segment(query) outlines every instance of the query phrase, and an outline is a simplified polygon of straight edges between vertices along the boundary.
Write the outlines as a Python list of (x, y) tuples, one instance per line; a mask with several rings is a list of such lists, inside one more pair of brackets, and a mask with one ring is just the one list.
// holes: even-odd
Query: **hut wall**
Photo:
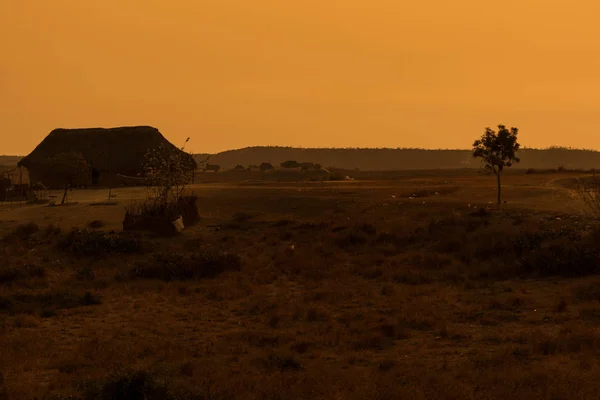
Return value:
[[(28, 170), (29, 179), (31, 184), (35, 184), (41, 182), (45, 186), (50, 189), (63, 189), (65, 184), (64, 180), (52, 174), (51, 169), (50, 171), (44, 168), (39, 168), (33, 167)], [(89, 186), (92, 184), (91, 174), (87, 174), (80, 177), (76, 183), (76, 185)]]

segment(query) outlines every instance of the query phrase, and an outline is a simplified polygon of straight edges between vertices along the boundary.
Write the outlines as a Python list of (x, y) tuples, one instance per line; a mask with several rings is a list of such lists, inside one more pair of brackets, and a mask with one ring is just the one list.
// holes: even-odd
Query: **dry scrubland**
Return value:
[(509, 174), (504, 178), (505, 212), (479, 210), (495, 198), (495, 179), (470, 172), (443, 175), (398, 176), (396, 180), (293, 184), (208, 184), (195, 186), (202, 221), (178, 238), (165, 239), (118, 233), (126, 200), (143, 194), (139, 189), (118, 189), (119, 206), (92, 206), (88, 203), (105, 196), (105, 191), (77, 191), (70, 198), (79, 204), (53, 208), (27, 205), (2, 205), (0, 257), (0, 399), (395, 399), (598, 399), (600, 394), (600, 292), (598, 232), (573, 193), (574, 176)]

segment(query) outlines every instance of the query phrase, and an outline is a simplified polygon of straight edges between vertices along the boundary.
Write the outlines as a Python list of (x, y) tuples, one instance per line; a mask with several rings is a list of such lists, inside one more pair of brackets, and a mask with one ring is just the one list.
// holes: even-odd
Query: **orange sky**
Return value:
[(53, 128), (132, 125), (151, 125), (160, 129), (168, 139), (178, 145), (189, 135), (193, 151), (213, 152), (252, 145), (467, 148), (484, 127), (503, 123), (520, 127), (522, 144), (537, 147), (559, 145), (600, 149), (600, 2), (593, 0), (508, 0), (500, 1), (464, 0), (111, 0), (0, 0), (0, 154), (27, 154)]

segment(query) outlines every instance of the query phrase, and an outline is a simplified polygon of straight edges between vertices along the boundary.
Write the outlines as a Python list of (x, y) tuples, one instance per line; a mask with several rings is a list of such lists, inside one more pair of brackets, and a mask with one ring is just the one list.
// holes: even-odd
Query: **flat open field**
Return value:
[[(508, 174), (503, 181), (504, 211), (495, 212), (495, 177), (464, 171), (453, 174), (422, 173), (381, 180), (314, 183), (209, 183), (193, 185), (202, 220), (175, 238), (158, 238), (146, 235), (118, 235), (127, 203), (145, 198), (144, 188), (116, 188), (118, 205), (91, 205), (106, 199), (107, 190), (72, 191), (69, 206), (0, 204), (0, 360), (0, 399), (551, 399), (600, 399), (600, 248), (595, 223), (574, 191), (577, 174)], [(94, 220), (87, 232), (70, 234), (71, 228), (85, 228)]]

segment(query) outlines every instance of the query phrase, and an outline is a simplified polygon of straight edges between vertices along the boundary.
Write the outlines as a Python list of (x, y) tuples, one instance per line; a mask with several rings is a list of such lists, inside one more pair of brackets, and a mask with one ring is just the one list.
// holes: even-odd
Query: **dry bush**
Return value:
[(586, 178), (578, 179), (579, 183), (577, 187), (577, 192), (579, 196), (584, 202), (590, 213), (596, 218), (600, 217), (600, 181), (593, 179)]
[(122, 233), (112, 233), (97, 231), (89, 231), (86, 229), (73, 228), (70, 233), (60, 238), (58, 244), (60, 250), (69, 252), (77, 256), (102, 258), (112, 253), (123, 254), (128, 254), (141, 253), (143, 250), (143, 244), (141, 239), (138, 235)]
[(171, 223), (182, 216), (184, 225), (190, 226), (200, 219), (196, 204), (197, 197), (187, 193), (187, 187), (193, 180), (196, 167), (193, 155), (185, 151), (185, 145), (179, 149), (175, 149), (162, 144), (157, 148), (149, 150), (145, 157), (144, 164), (144, 174), (150, 184), (145, 202), (139, 203), (133, 203), (126, 208), (126, 213), (123, 225), (124, 230), (149, 230), (157, 233), (172, 234), (179, 233)]
[(186, 398), (174, 394), (172, 390), (172, 384), (168, 381), (153, 374), (147, 371), (137, 371), (130, 369), (121, 369), (112, 373), (105, 378), (100, 380), (89, 381), (82, 383), (80, 389), (83, 393), (83, 400), (102, 400), (127, 399), (168, 400), (177, 400)]
[(135, 202), (126, 207), (126, 214), (123, 223), (123, 229), (126, 231), (145, 230), (168, 236), (178, 234), (172, 222), (181, 216), (186, 227), (194, 224), (200, 220), (200, 218), (196, 204), (197, 198), (195, 195), (187, 195), (182, 197), (176, 202), (165, 203), (148, 199), (141, 203)]
[(40, 228), (37, 224), (33, 222), (28, 223), (24, 224), (18, 226), (9, 233), (2, 238), (6, 242), (13, 243), (19, 241), (23, 241), (27, 240), (34, 234), (38, 232)]
[(239, 212), (234, 213), (233, 218), (232, 218), (234, 222), (241, 223), (246, 222), (250, 220), (255, 217), (255, 214), (250, 213), (241, 211)]
[(241, 267), (241, 260), (239, 256), (230, 253), (216, 252), (199, 252), (195, 253), (178, 254), (176, 253), (162, 253), (156, 254), (148, 261), (139, 263), (129, 271), (128, 279), (157, 279), (165, 281), (213, 278), (227, 271), (238, 271)]
[(600, 302), (600, 282), (596, 281), (588, 282), (580, 284), (574, 288), (574, 295), (577, 300), (584, 302), (592, 301), (596, 302)]
[(92, 220), (94, 221), (90, 221), (87, 225), (88, 228), (93, 229), (100, 229), (104, 227), (105, 225), (105, 223), (101, 220)]
[(340, 230), (344, 232), (335, 236), (334, 240), (337, 246), (347, 250), (354, 249), (359, 246), (363, 246), (371, 242), (376, 239), (377, 231), (376, 227), (368, 223), (361, 223), (349, 229), (341, 228), (331, 230)]
[(4, 260), (0, 256), (0, 283), (8, 283), (31, 278), (40, 278), (45, 277), (46, 273), (46, 269), (42, 266), (34, 265), (36, 264), (14, 265), (8, 264), (8, 260)]
[(161, 204), (165, 207), (170, 204), (177, 204), (178, 200), (183, 197), (187, 186), (193, 179), (195, 169), (193, 163), (193, 156), (189, 153), (185, 151), (185, 146), (189, 141), (189, 137), (180, 151), (175, 151), (163, 144), (157, 148), (149, 150), (145, 157), (144, 166), (145, 175), (150, 182), (149, 195), (148, 197)]
[(447, 254), (469, 267), (467, 271), (470, 276), (478, 278), (505, 279), (520, 277), (545, 276), (586, 276), (600, 271), (600, 250), (596, 241), (597, 233), (586, 234), (571, 227), (530, 226), (515, 226), (506, 220), (496, 219), (485, 219), (469, 216), (451, 216), (447, 218), (437, 218), (424, 229), (419, 228), (411, 233), (407, 251), (413, 248), (427, 249), (433, 254)]
[(100, 304), (101, 300), (97, 295), (87, 292), (79, 294), (68, 290), (62, 291), (49, 291), (41, 293), (19, 293), (0, 297), (0, 313), (5, 312), (11, 314), (30, 314), (39, 313), (42, 317), (47, 316), (55, 315), (56, 310), (73, 308), (83, 306), (87, 306)]

